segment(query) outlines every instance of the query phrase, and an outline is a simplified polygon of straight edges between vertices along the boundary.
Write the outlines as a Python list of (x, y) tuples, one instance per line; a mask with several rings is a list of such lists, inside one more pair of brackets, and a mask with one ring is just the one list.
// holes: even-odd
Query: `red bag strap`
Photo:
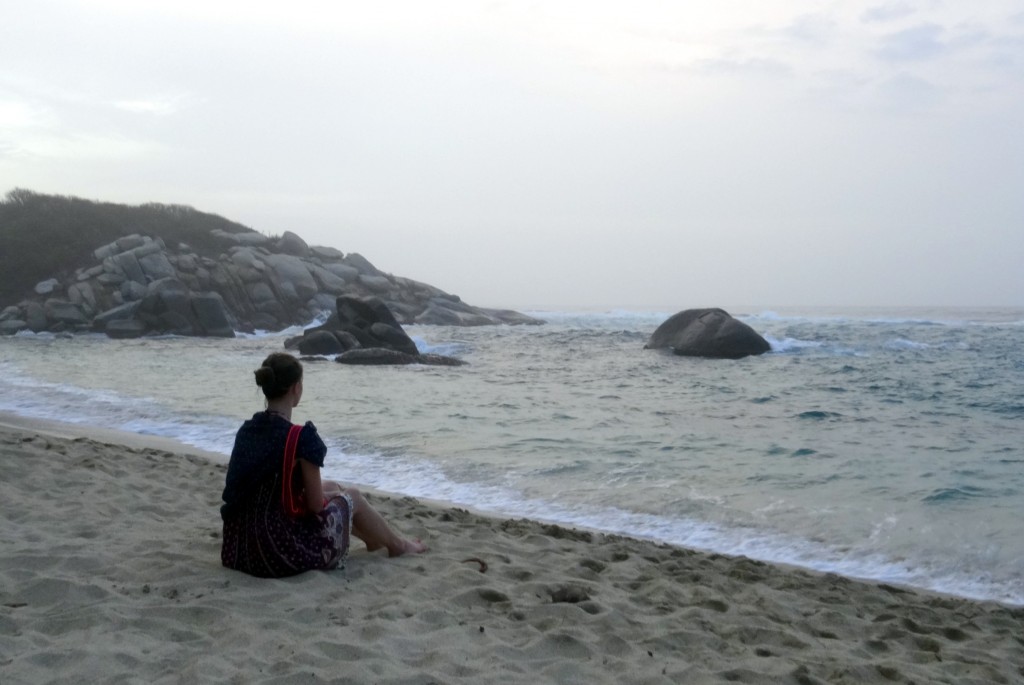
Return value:
[(282, 506), (286, 514), (293, 517), (297, 517), (306, 513), (305, 504), (302, 500), (302, 490), (293, 487), (293, 480), (296, 463), (296, 451), (299, 435), (302, 429), (302, 425), (291, 425), (286, 441), (283, 465), (282, 490)]

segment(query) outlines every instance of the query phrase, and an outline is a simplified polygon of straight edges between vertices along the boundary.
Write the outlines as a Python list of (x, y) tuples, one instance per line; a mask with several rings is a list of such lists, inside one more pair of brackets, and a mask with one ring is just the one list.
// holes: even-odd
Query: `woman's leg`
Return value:
[(343, 488), (335, 482), (324, 481), (323, 485), (325, 496), (329, 497), (333, 494), (343, 493), (348, 495), (353, 505), (353, 534), (364, 542), (370, 551), (386, 548), (390, 557), (413, 553), (421, 553), (427, 551), (427, 547), (422, 542), (403, 538), (394, 532), (382, 517), (356, 488)]

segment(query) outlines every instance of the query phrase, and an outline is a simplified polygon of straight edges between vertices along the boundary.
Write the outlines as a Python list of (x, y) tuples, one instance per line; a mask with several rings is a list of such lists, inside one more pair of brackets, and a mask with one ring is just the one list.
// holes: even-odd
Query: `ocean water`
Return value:
[[(421, 350), (457, 356), (469, 363), (462, 367), (350, 367), (324, 360), (306, 363), (305, 395), (294, 418), (314, 421), (330, 448), (326, 474), (341, 481), (447, 502), (503, 516), (526, 517), (1011, 604), (1024, 602), (1024, 309), (786, 310), (732, 312), (770, 340), (772, 353), (737, 361), (693, 359), (643, 349), (644, 341), (671, 312), (529, 312), (548, 321), (543, 327), (407, 327)], [(168, 338), (116, 341), (97, 336), (20, 335), (0, 340), (0, 411), (164, 436), (227, 455), (239, 422), (263, 407), (251, 373), (267, 353), (280, 350), (291, 331), (223, 340)]]

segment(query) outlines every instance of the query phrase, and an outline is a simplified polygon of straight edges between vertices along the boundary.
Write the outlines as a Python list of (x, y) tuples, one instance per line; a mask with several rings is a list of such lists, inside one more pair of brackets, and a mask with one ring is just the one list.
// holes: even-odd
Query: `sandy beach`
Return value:
[(374, 494), (371, 500), (404, 534), (421, 538), (432, 547), (427, 555), (390, 560), (355, 547), (344, 570), (270, 581), (251, 578), (220, 566), (220, 500), (225, 460), (158, 439), (0, 416), (2, 551), (0, 555), (0, 683), (67, 682), (396, 683), (1024, 683), (1024, 609), (931, 594), (523, 520), (500, 520), (410, 499)]

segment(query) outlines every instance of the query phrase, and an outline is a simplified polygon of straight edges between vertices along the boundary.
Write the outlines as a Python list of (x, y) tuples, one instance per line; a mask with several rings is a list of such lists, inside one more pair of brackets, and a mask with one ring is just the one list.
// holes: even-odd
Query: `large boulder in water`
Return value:
[(316, 330), (297, 339), (296, 343), (301, 355), (335, 355), (360, 346), (358, 341), (353, 337), (342, 331)]
[(377, 297), (364, 298), (351, 296), (341, 296), (336, 299), (336, 311), (319, 330), (344, 331), (355, 337), (363, 348), (383, 348), (414, 355), (419, 353), (414, 341), (407, 335), (387, 305)]
[(336, 300), (336, 311), (323, 326), (305, 331), (304, 336), (286, 341), (286, 347), (297, 347), (304, 354), (338, 354), (336, 361), (343, 364), (356, 365), (389, 365), (418, 364), (448, 366), (458, 366), (465, 363), (461, 360), (434, 354), (420, 354), (415, 344), (404, 331), (386, 304), (377, 298), (363, 298), (343, 296)]
[(720, 308), (686, 309), (670, 317), (657, 328), (644, 349), (658, 349), (671, 348), (676, 355), (733, 359), (762, 354), (770, 350), (770, 344), (748, 325), (737, 320)]
[(415, 342), (408, 336), (386, 304), (377, 297), (362, 298), (351, 296), (341, 296), (336, 299), (336, 310), (322, 326), (307, 329), (301, 338), (286, 341), (286, 347), (297, 347), (304, 354), (336, 354), (359, 348), (387, 350), (413, 357), (420, 355)]

